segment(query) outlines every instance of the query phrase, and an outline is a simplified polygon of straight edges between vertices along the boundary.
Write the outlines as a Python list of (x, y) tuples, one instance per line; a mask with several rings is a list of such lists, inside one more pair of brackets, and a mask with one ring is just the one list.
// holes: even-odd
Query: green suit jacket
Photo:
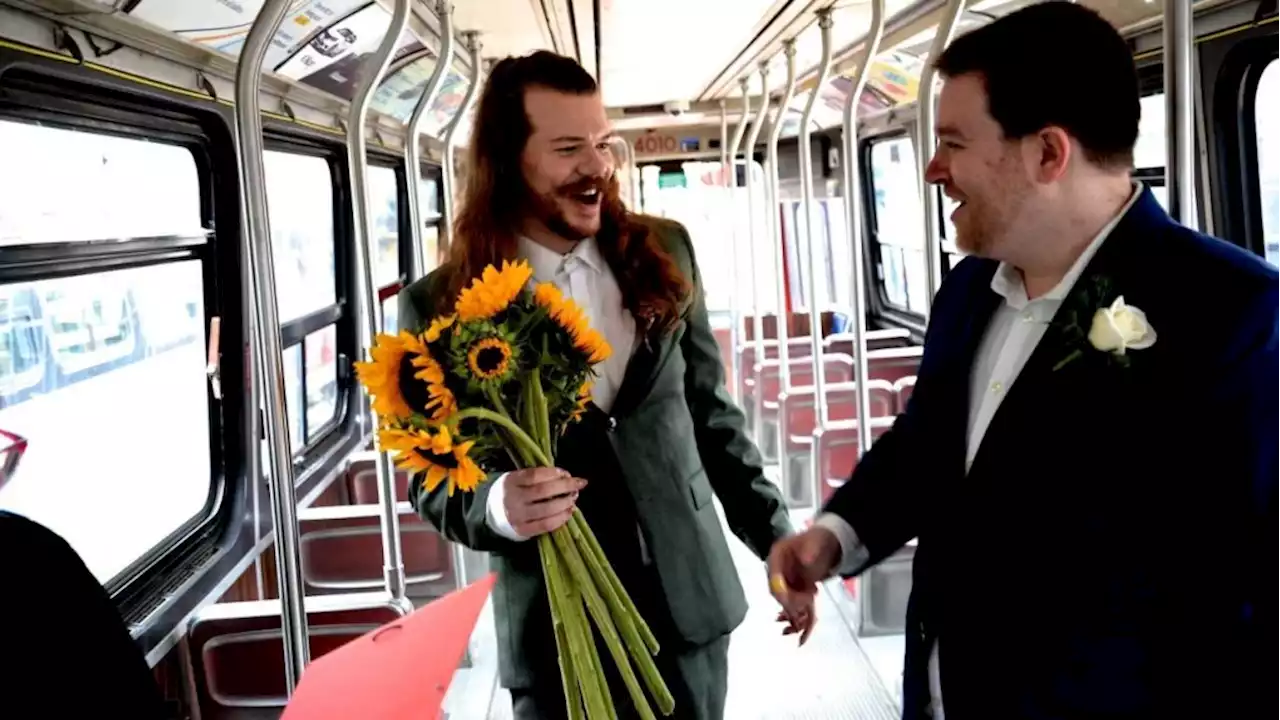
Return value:
[[(609, 439), (636, 507), (640, 528), (680, 639), (698, 646), (728, 634), (742, 621), (748, 606), (712, 498), (719, 497), (730, 528), (763, 560), (774, 541), (792, 532), (788, 512), (779, 489), (763, 475), (761, 454), (744, 432), (744, 417), (727, 392), (719, 347), (710, 327), (703, 290), (689, 235), (682, 225), (663, 219), (635, 216), (656, 233), (693, 288), (676, 328), (643, 344), (633, 354), (611, 413), (617, 424)], [(530, 653), (521, 647), (527, 622), (550, 623), (536, 542), (513, 542), (493, 532), (485, 522), (489, 483), (484, 483), (473, 493), (447, 494), (444, 484), (428, 494), (417, 481), (410, 484), (410, 499), (421, 516), (452, 541), (490, 554), (499, 576), (493, 594), (503, 686), (528, 687), (533, 681)], [(417, 330), (438, 313), (444, 280), (438, 271), (408, 286), (399, 295), (399, 317), (403, 328)]]

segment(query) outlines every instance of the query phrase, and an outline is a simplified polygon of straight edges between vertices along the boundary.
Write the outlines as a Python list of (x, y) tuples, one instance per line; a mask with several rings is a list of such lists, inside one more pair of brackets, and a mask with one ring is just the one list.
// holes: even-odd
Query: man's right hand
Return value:
[(503, 477), (503, 503), (508, 522), (516, 532), (527, 538), (553, 531), (566, 523), (574, 510), (579, 490), (587, 484), (585, 480), (573, 477), (567, 472), (554, 468), (537, 468), (510, 472)]
[(801, 533), (780, 539), (773, 544), (768, 560), (770, 590), (793, 623), (801, 622), (817, 591), (817, 584), (831, 575), (840, 560), (841, 550), (837, 536), (826, 528), (817, 525)]

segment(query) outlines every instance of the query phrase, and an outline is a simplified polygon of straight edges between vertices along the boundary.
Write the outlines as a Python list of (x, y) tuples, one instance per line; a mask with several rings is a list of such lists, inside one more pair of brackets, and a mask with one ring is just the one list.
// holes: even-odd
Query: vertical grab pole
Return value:
[(782, 51), (786, 61), (786, 84), (782, 98), (773, 117), (767, 141), (766, 154), (769, 172), (767, 179), (769, 201), (767, 205), (771, 219), (770, 225), (776, 274), (776, 299), (778, 310), (777, 336), (780, 386), (779, 403), (780, 410), (779, 429), (779, 457), (780, 473), (783, 489), (790, 489), (790, 464), (785, 456), (786, 439), (781, 429), (786, 426), (781, 415), (781, 402), (791, 390), (789, 366), (789, 319), (785, 275), (785, 250), (780, 213), (780, 171), (778, 165), (778, 145), (786, 113), (794, 97), (797, 82), (796, 61), (796, 43), (794, 39), (786, 39)]
[[(799, 151), (804, 232), (809, 252), (809, 271), (808, 296), (815, 410), (815, 428), (824, 430), (827, 424), (828, 406), (825, 392), (824, 341), (822, 330), (820, 303), (817, 291), (817, 281), (822, 271), (823, 264), (818, 257), (820, 248), (815, 236), (812, 219), (812, 211), (814, 196), (810, 122), (822, 89), (829, 78), (833, 58), (831, 33), (833, 21), (831, 8), (823, 8), (817, 12), (822, 51), (819, 75), (802, 114), (798, 147)], [(814, 466), (813, 477), (821, 479), (822, 473)], [(820, 486), (814, 500), (821, 497)]]
[[(255, 321), (253, 342), (255, 365), (261, 372), (266, 437), (270, 448), (272, 489), (271, 506), (275, 535), (278, 586), (282, 604), (281, 624), (283, 637), (286, 689), (291, 696), (309, 659), (309, 646), (301, 577), (297, 509), (291, 453), (285, 416), (286, 398), (283, 383), (283, 362), (265, 181), (264, 145), (258, 93), (265, 54), (288, 9), (290, 0), (266, 0), (254, 21), (240, 53), (236, 76), (235, 126), (241, 176), (244, 219), (244, 249), (252, 283), (248, 288)], [(259, 452), (256, 441), (249, 451)], [(249, 413), (258, 413), (258, 407), (250, 407)]]
[[(457, 112), (450, 121), (443, 135), (444, 149), (444, 168), (442, 174), (444, 190), (443, 224), (448, 230), (448, 238), (450, 243), (454, 242), (453, 223), (455, 218), (454, 189), (455, 158), (454, 138), (478, 93), (482, 75), (481, 46), (478, 31), (467, 31), (463, 33), (464, 45), (469, 53), (471, 65), (471, 74), (469, 86)], [(460, 543), (452, 543), (452, 559), (454, 570), (454, 583), (457, 588), (465, 587), (467, 581), (465, 569), (465, 550)]]
[(455, 199), (455, 164), (456, 150), (453, 143), (454, 137), (470, 109), (472, 103), (478, 93), (482, 71), (480, 54), (481, 48), (478, 31), (465, 31), (462, 35), (463, 42), (470, 55), (471, 67), (470, 83), (462, 101), (446, 128), (442, 138), (444, 144), (443, 193), (443, 225), (448, 233), (448, 240), (451, 245), (453, 241), (453, 224), (456, 214)]
[[(767, 115), (769, 100), (767, 81), (767, 65), (761, 64), (760, 69), (762, 85), (761, 101), (755, 121), (751, 127), (743, 149), (745, 161), (745, 176), (747, 196), (747, 206), (750, 273), (753, 287), (752, 298), (754, 359), (752, 374), (756, 384), (756, 390), (754, 394), (753, 435), (758, 447), (763, 447), (763, 407), (764, 399), (762, 377), (762, 366), (765, 356), (762, 292), (763, 284), (760, 273), (762, 264), (758, 261), (756, 249), (754, 181), (753, 166), (754, 150)], [(744, 88), (749, 87), (748, 77), (743, 79)], [(776, 322), (782, 323), (780, 312)]]
[[(366, 73), (349, 108), (347, 138), (348, 160), (353, 197), (356, 252), (360, 267), (357, 286), (362, 288), (360, 296), (364, 309), (364, 350), (367, 357), (378, 334), (382, 331), (383, 315), (373, 280), (370, 245), (374, 232), (368, 196), (366, 131), (365, 120), (371, 99), (386, 70), (392, 54), (405, 28), (410, 10), (410, 0), (396, 0), (391, 21), (373, 57), (364, 61), (371, 64), (371, 72)], [(376, 466), (384, 563), (384, 578), (386, 589), (393, 599), (411, 610), (406, 597), (405, 578), (395, 492), (395, 472), (388, 452), (377, 452)], [(377, 423), (370, 406), (370, 418), (376, 434)], [(416, 144), (416, 138), (409, 138), (409, 144)], [(410, 191), (411, 195), (417, 189), (415, 184)]]
[(952, 40), (966, 0), (949, 0), (946, 15), (939, 24), (925, 65), (920, 78), (917, 107), (919, 120), (917, 129), (916, 148), (918, 167), (918, 184), (924, 204), (924, 246), (927, 284), (926, 307), (931, 310), (933, 298), (941, 283), (941, 256), (939, 218), (941, 211), (940, 201), (936, 188), (924, 181), (927, 167), (932, 158), (936, 131), (936, 94), (934, 61)]
[(1166, 111), (1169, 125), (1167, 136), (1168, 168), (1167, 176), (1169, 213), (1175, 221), (1194, 229), (1199, 226), (1196, 208), (1194, 162), (1194, 105), (1192, 68), (1193, 41), (1191, 0), (1164, 0), (1163, 29), (1164, 79)]
[[(729, 146), (728, 114), (726, 100), (722, 98), (719, 102), (720, 114), (720, 158), (725, 202), (724, 207), (727, 219), (732, 221), (733, 215), (731, 210), (732, 190), (730, 183), (731, 173)], [(734, 284), (730, 297), (730, 308), (731, 322), (729, 342), (730, 348), (730, 362), (729, 375), (730, 393), (736, 403), (741, 404), (740, 389), (739, 358), (736, 345), (737, 335), (734, 328), (736, 315), (736, 272), (731, 274), (731, 279)], [(733, 255), (733, 240), (731, 235), (729, 256)]]
[[(741, 408), (743, 403), (742, 390), (745, 374), (742, 364), (742, 358), (746, 345), (742, 340), (744, 321), (742, 302), (742, 283), (739, 275), (740, 265), (735, 251), (733, 273), (733, 292), (731, 296), (731, 313), (733, 321), (730, 336), (732, 351), (733, 374), (735, 378), (734, 396)], [(750, 103), (747, 84), (742, 83), (743, 108), (741, 117), (726, 155), (727, 190), (729, 199), (730, 228), (735, 249), (739, 252), (736, 220), (737, 156), (750, 116)]]
[[(412, 229), (411, 238), (414, 264), (411, 280), (419, 278), (428, 272), (422, 239), (423, 225), (419, 188), (421, 163), (421, 148), (420, 141), (422, 120), (433, 105), (452, 62), (454, 46), (452, 23), (452, 3), (448, 0), (437, 0), (436, 11), (440, 25), (441, 45), (437, 54), (437, 63), (411, 116), (405, 127), (406, 142), (405, 147), (406, 174), (410, 186), (408, 194), (409, 200), (408, 206)], [(433, 258), (432, 262), (438, 262), (440, 258)]]
[(871, 447), (871, 422), (869, 405), (868, 368), (865, 337), (866, 329), (866, 299), (863, 291), (867, 284), (865, 272), (864, 245), (861, 204), (861, 176), (859, 167), (856, 108), (868, 77), (870, 66), (878, 53), (885, 29), (885, 0), (872, 0), (871, 31), (849, 95), (846, 99), (843, 118), (843, 145), (845, 202), (853, 261), (852, 304), (856, 393), (858, 420), (858, 457)]

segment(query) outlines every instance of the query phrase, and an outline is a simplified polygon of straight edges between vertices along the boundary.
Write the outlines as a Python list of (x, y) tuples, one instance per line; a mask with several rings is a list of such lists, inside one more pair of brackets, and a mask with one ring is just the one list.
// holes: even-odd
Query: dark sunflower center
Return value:
[(486, 347), (479, 350), (476, 356), (476, 365), (482, 373), (489, 374), (494, 374), (500, 371), (506, 358), (506, 354), (502, 348), (494, 347)]
[(456, 458), (452, 453), (438, 454), (422, 448), (417, 448), (416, 452), (421, 456), (429, 461), (433, 464), (448, 469), (454, 469), (458, 467), (458, 463)]

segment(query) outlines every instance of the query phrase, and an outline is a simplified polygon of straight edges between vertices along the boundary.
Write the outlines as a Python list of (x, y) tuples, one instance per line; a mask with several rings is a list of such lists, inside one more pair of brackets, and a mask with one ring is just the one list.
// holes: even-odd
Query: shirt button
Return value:
[(1023, 314), (1022, 318), (1024, 322), (1030, 322), (1034, 321), (1034, 314), (1029, 311)]
[(609, 427), (609, 431), (612, 432), (616, 431), (618, 422), (616, 417), (610, 416), (608, 421)]
[(1003, 383), (997, 380), (991, 384), (990, 388), (993, 393), (998, 394), (1002, 392), (1003, 388)]

